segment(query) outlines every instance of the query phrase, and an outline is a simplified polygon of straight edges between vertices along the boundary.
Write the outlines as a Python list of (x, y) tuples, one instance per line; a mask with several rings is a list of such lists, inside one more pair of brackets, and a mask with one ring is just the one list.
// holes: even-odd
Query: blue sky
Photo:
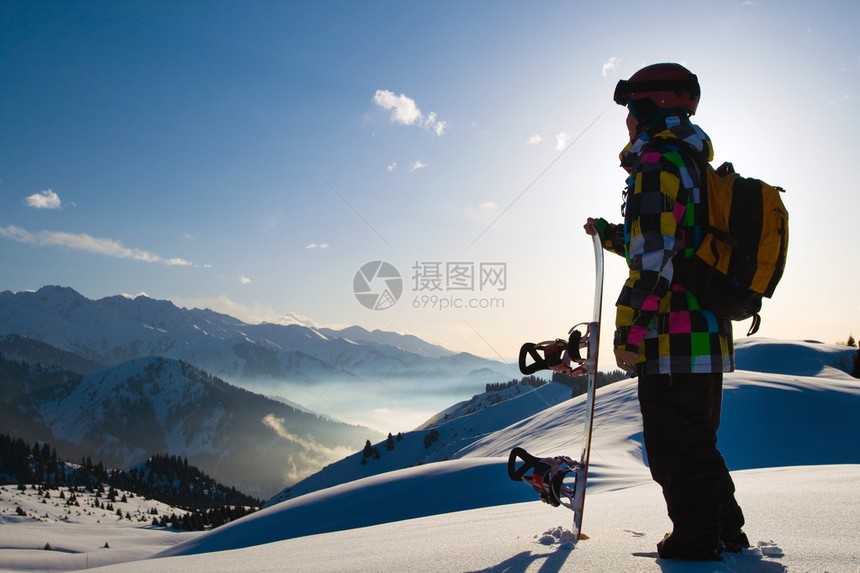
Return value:
[[(592, 255), (581, 225), (589, 215), (618, 220), (623, 176), (616, 157), (626, 140), (625, 111), (611, 102), (614, 84), (646, 64), (679, 61), (698, 74), (704, 95), (695, 119), (713, 139), (718, 161), (731, 160), (739, 171), (782, 186), (791, 218), (789, 265), (774, 299), (766, 302), (759, 336), (839, 341), (860, 333), (854, 144), (859, 129), (860, 44), (854, 28), (860, 17), (857, 2), (689, 2), (681, 14), (675, 2), (474, 2), (5, 2), (0, 9), (0, 261), (0, 290), (22, 291), (53, 283), (72, 287), (91, 298), (142, 293), (189, 307), (210, 307), (251, 322), (274, 321), (291, 312), (321, 325), (353, 325), (411, 333), (458, 350), (511, 361), (523, 341), (558, 337), (591, 315)], [(355, 273), (370, 261), (386, 261), (400, 272), (403, 287), (398, 302), (385, 310), (366, 309), (353, 294)], [(609, 348), (614, 301), (625, 275), (622, 259), (607, 259), (604, 348)], [(378, 277), (368, 284), (375, 293), (387, 284)]]

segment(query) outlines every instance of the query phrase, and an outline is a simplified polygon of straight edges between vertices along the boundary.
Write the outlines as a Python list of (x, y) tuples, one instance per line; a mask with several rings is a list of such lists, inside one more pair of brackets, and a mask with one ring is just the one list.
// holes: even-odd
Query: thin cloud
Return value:
[(53, 190), (48, 189), (27, 197), (24, 200), (25, 205), (38, 209), (60, 209), (62, 205), (61, 199), (59, 197)]
[(286, 325), (296, 325), (305, 326), (311, 328), (319, 328), (318, 324), (310, 318), (293, 312), (287, 312), (276, 321), (277, 324)]
[(621, 61), (619, 58), (613, 56), (608, 59), (610, 60), (603, 64), (602, 68), (602, 72), (603, 78), (607, 76), (609, 72), (615, 70)]
[(309, 250), (318, 249), (328, 249), (330, 244), (326, 243), (322, 243), (318, 244), (314, 243), (309, 244), (304, 247)]
[(410, 172), (417, 171), (415, 170), (425, 169), (429, 165), (419, 160), (415, 160), (412, 164), (410, 168)]
[(179, 258), (164, 258), (153, 253), (141, 249), (125, 247), (118, 242), (111, 239), (94, 237), (87, 234), (79, 234), (51, 231), (41, 231), (37, 233), (32, 233), (22, 228), (14, 226), (0, 227), (0, 236), (20, 242), (36, 246), (52, 246), (63, 247), (111, 257), (129, 259), (172, 266), (195, 266), (192, 262)]
[(467, 217), (476, 222), (486, 221), (487, 216), (489, 216), (498, 211), (499, 207), (497, 203), (493, 201), (487, 201), (477, 204), (471, 204), (464, 207), (464, 212)]
[(339, 460), (353, 452), (345, 446), (328, 447), (317, 442), (311, 436), (301, 437), (291, 432), (288, 424), (284, 418), (280, 418), (271, 413), (261, 418), (261, 423), (281, 438), (297, 444), (302, 448), (293, 454), (297, 460), (285, 466), (283, 476), (287, 480), (293, 483), (305, 475), (296, 468), (311, 462)]
[(289, 431), (289, 426), (285, 423), (286, 419), (275, 416), (272, 412), (262, 418), (261, 422), (276, 433), (281, 438), (297, 443), (310, 452), (320, 454), (326, 457), (344, 456), (344, 452), (353, 453), (347, 447), (339, 446), (332, 448), (323, 445), (315, 441), (311, 436), (303, 437)]
[(428, 116), (423, 122), (422, 127), (429, 129), (434, 132), (438, 136), (442, 136), (447, 128), (447, 122), (438, 120), (435, 112), (431, 112)]
[(373, 100), (375, 104), (391, 112), (390, 118), (392, 122), (410, 126), (415, 125), (432, 132), (438, 136), (442, 136), (447, 128), (447, 122), (438, 119), (435, 111), (425, 115), (418, 107), (414, 99), (403, 94), (397, 95), (393, 92), (388, 90), (377, 90), (374, 95)]
[(542, 140), (542, 138), (539, 134), (535, 134), (528, 138), (526, 142), (527, 145), (535, 145), (539, 144)]
[(397, 162), (394, 162), (387, 166), (387, 171), (392, 172), (396, 169), (397, 165)]
[(121, 293), (121, 296), (127, 299), (132, 300), (133, 300), (139, 297), (151, 298), (145, 291), (141, 291), (136, 295), (134, 295), (126, 293)]

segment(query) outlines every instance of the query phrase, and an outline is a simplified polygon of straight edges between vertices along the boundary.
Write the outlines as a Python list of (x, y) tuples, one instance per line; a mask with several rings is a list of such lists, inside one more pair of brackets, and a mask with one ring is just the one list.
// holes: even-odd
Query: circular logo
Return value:
[(397, 269), (389, 263), (382, 261), (373, 261), (365, 264), (356, 272), (353, 282), (353, 291), (357, 300), (365, 307), (372, 310), (385, 310), (393, 306), (401, 296), (403, 289), (403, 281)]

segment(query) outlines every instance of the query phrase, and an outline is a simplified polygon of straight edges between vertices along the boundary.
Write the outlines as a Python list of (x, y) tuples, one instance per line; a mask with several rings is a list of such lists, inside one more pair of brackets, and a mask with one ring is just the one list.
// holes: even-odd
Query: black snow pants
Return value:
[(643, 375), (639, 377), (638, 391), (644, 431), (644, 443), (652, 477), (662, 488), (676, 541), (694, 546), (715, 547), (721, 537), (730, 536), (738, 532), (744, 522), (743, 514), (734, 497), (735, 488), (723, 458), (717, 447), (717, 431), (719, 426), (722, 401), (722, 373), (709, 374)]

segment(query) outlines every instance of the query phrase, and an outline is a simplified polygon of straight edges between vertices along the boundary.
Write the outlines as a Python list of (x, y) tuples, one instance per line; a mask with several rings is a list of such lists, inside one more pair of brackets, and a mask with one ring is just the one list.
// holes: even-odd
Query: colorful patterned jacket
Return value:
[[(696, 298), (684, 288), (681, 277), (676, 277), (673, 257), (684, 250), (688, 256), (701, 243), (703, 211), (700, 207), (699, 169), (694, 163), (693, 154), (708, 162), (714, 158), (709, 136), (686, 118), (669, 116), (665, 123), (653, 128), (625, 147), (620, 156), (623, 167), (630, 173), (626, 191), (625, 221), (623, 225), (612, 225), (600, 220), (596, 226), (606, 249), (626, 257), (629, 269), (629, 276), (617, 301), (615, 348), (639, 352), (636, 373), (667, 374), (726, 372), (734, 370), (734, 351), (730, 321), (717, 318), (713, 313), (700, 307)], [(687, 146), (686, 152), (679, 153), (680, 146)]]

